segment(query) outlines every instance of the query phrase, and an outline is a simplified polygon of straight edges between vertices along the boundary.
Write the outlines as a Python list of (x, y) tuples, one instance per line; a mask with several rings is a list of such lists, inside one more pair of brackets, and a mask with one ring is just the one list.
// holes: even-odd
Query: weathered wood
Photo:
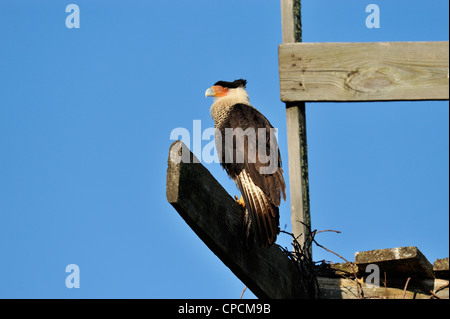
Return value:
[[(308, 238), (311, 232), (311, 219), (310, 214), (308, 164), (306, 124), (306, 120), (305, 107), (304, 103), (300, 103), (296, 106), (288, 105), (286, 110), (287, 120), (288, 149), (289, 163), (290, 196), (291, 206), (291, 214), (292, 232), (301, 244), (304, 245), (304, 241)], [(311, 250), (308, 254), (312, 255)]]
[(391, 42), (369, 43), (308, 43), (282, 44), (279, 48), (279, 65), (281, 98), (283, 102), (299, 101), (369, 101), (402, 100), (449, 100), (449, 41), (444, 42)]
[(433, 266), (431, 264), (418, 248), (410, 246), (390, 249), (381, 249), (355, 253), (355, 264), (358, 266), (360, 273), (364, 273), (366, 266), (370, 264), (375, 264), (379, 266), (381, 274), (385, 272), (391, 277), (400, 278), (414, 277), (423, 278), (434, 278)]
[(275, 245), (268, 249), (255, 247), (250, 250), (245, 250), (241, 244), (242, 224), (243, 211), (235, 201), (215, 179), (203, 165), (193, 160), (194, 156), (182, 142), (178, 141), (172, 144), (169, 155), (167, 177), (167, 199), (186, 222), (202, 240), (240, 280), (242, 280), (255, 295), (260, 298), (304, 298), (300, 283), (300, 275), (292, 261)]
[[(288, 144), (290, 197), (291, 207), (291, 216), (292, 232), (302, 246), (305, 246), (305, 240), (308, 238), (311, 231), (311, 224), (309, 198), (309, 186), (307, 144), (305, 102), (293, 102), (286, 105), (287, 132)], [(281, 0), (283, 42), (288, 43), (301, 42), (302, 38), (301, 13), (300, 0)], [(312, 260), (312, 251), (310, 248), (308, 252)]]
[(449, 258), (447, 257), (448, 258), (438, 259), (433, 263), (433, 270), (436, 278), (445, 279), (449, 279)]
[[(318, 276), (322, 277), (335, 278), (350, 278), (348, 277), (354, 278), (355, 272), (355, 271), (358, 272), (358, 271), (358, 267), (353, 263), (348, 262), (350, 263), (341, 263), (323, 264), (319, 266), (318, 272)], [(360, 276), (359, 275), (357, 272), (357, 276)]]
[[(432, 297), (431, 291), (444, 300), (449, 298), (448, 280), (433, 279), (433, 268), (429, 262), (416, 247), (399, 247), (401, 248), (372, 250), (355, 254), (356, 259), (354, 263), (349, 263), (321, 265), (319, 269), (319, 299), (355, 299), (359, 298), (382, 299), (402, 299), (404, 295), (406, 299), (428, 299)], [(366, 272), (366, 267), (370, 264), (379, 265), (379, 286), (367, 285), (366, 281), (371, 272)], [(355, 274), (357, 279), (359, 291), (355, 279)]]
[(442, 287), (449, 284), (448, 280), (430, 279), (417, 280), (417, 282), (409, 282), (405, 294), (404, 289), (406, 284), (406, 280), (398, 287), (393, 287), (389, 285), (389, 279), (387, 282), (387, 287), (384, 286), (384, 281), (379, 287), (367, 286), (363, 280), (359, 279), (358, 281), (361, 291), (360, 296), (358, 296), (358, 290), (356, 282), (352, 279), (338, 278), (318, 277), (319, 287), (319, 299), (356, 299), (360, 298), (375, 299), (403, 299), (403, 295), (405, 299), (431, 299), (430, 289), (439, 297), (445, 299), (449, 299), (449, 291), (448, 287), (444, 289), (438, 290)]
[(301, 0), (281, 0), (282, 29), (282, 39), (283, 43), (291, 43), (302, 42), (302, 36), (301, 13)]

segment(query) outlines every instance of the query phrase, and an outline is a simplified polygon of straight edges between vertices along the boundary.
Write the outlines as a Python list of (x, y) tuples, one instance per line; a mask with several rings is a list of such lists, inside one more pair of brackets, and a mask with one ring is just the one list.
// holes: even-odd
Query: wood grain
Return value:
[[(449, 299), (449, 288), (439, 290), (439, 288), (449, 284), (448, 280), (432, 279), (413, 279), (407, 287), (406, 293), (404, 290), (405, 281), (398, 287), (391, 287), (388, 280), (388, 286), (385, 288), (383, 284), (378, 287), (366, 285), (363, 280), (358, 280), (362, 291), (362, 295), (361, 297), (369, 299), (403, 299), (404, 294), (406, 299), (430, 299), (431, 295), (430, 290), (435, 291), (440, 290), (435, 294), (444, 299)], [(318, 277), (319, 287), (319, 299), (358, 299), (358, 289), (356, 283), (353, 279), (337, 278)]]
[(244, 249), (241, 242), (243, 212), (241, 208), (202, 164), (194, 162), (194, 156), (190, 151), (180, 140), (173, 143), (170, 149), (168, 163), (166, 197), (168, 201), (200, 238), (222, 261), (257, 297), (267, 299), (277, 299), (286, 298), (291, 299), (304, 298), (300, 283), (300, 275), (294, 264), (282, 251), (278, 246), (274, 245), (269, 249), (255, 247), (249, 250)]
[(306, 43), (282, 44), (279, 48), (279, 65), (281, 98), (283, 102), (302, 101), (310, 102), (315, 101), (372, 101), (405, 100), (447, 100), (449, 96), (449, 41), (442, 42), (391, 42), (369, 43)]
[[(303, 247), (312, 245), (305, 245), (305, 241), (311, 231), (311, 224), (309, 194), (308, 160), (307, 151), (306, 116), (305, 102), (301, 101), (296, 101), (286, 104), (286, 116), (288, 145), (289, 167), (289, 187), (290, 193), (291, 215), (292, 232)], [(283, 43), (290, 43), (301, 42), (302, 35), (301, 16), (301, 5), (299, 0), (281, 0), (282, 26)], [(308, 254), (312, 261), (312, 249), (309, 249)], [(310, 294), (315, 294), (312, 290)]]

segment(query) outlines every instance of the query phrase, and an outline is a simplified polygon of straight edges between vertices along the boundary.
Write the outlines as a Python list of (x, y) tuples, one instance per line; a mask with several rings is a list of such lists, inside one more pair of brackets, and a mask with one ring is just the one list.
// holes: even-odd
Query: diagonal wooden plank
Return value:
[(197, 161), (193, 161), (194, 156), (186, 146), (180, 141), (175, 141), (170, 148), (168, 164), (166, 193), (168, 202), (174, 207), (186, 222), (202, 240), (240, 280), (242, 280), (257, 297), (266, 299), (295, 298), (304, 298), (300, 283), (300, 274), (292, 261), (275, 245), (268, 249), (254, 247), (250, 250), (245, 250), (241, 244), (240, 239), (242, 220), (242, 210), (204, 166)]
[(282, 44), (279, 48), (279, 65), (281, 98), (284, 102), (301, 101), (311, 102), (316, 101), (376, 101), (399, 100), (449, 100), (449, 41), (442, 42), (390, 42), (368, 43), (308, 43)]

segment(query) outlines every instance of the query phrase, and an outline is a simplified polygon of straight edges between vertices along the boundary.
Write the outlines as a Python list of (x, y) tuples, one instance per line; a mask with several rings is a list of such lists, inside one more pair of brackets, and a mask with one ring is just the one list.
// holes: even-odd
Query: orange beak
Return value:
[(212, 87), (207, 89), (205, 93), (205, 97), (223, 97), (227, 95), (229, 89), (221, 86), (214, 86)]

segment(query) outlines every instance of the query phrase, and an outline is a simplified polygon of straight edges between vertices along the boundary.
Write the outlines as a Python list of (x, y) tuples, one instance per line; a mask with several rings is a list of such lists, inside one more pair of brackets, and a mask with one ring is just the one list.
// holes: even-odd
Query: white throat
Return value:
[(229, 90), (227, 95), (224, 97), (215, 98), (216, 103), (220, 99), (221, 103), (232, 104), (242, 103), (243, 104), (249, 104), (249, 97), (247, 92), (244, 87), (240, 87), (238, 88)]
[(247, 92), (244, 88), (240, 87), (235, 89), (230, 89), (225, 97), (220, 97), (213, 99), (215, 100), (213, 104), (210, 109), (210, 113), (213, 119), (214, 119), (225, 111), (225, 112), (235, 104), (241, 104), (250, 105), (249, 97)]

